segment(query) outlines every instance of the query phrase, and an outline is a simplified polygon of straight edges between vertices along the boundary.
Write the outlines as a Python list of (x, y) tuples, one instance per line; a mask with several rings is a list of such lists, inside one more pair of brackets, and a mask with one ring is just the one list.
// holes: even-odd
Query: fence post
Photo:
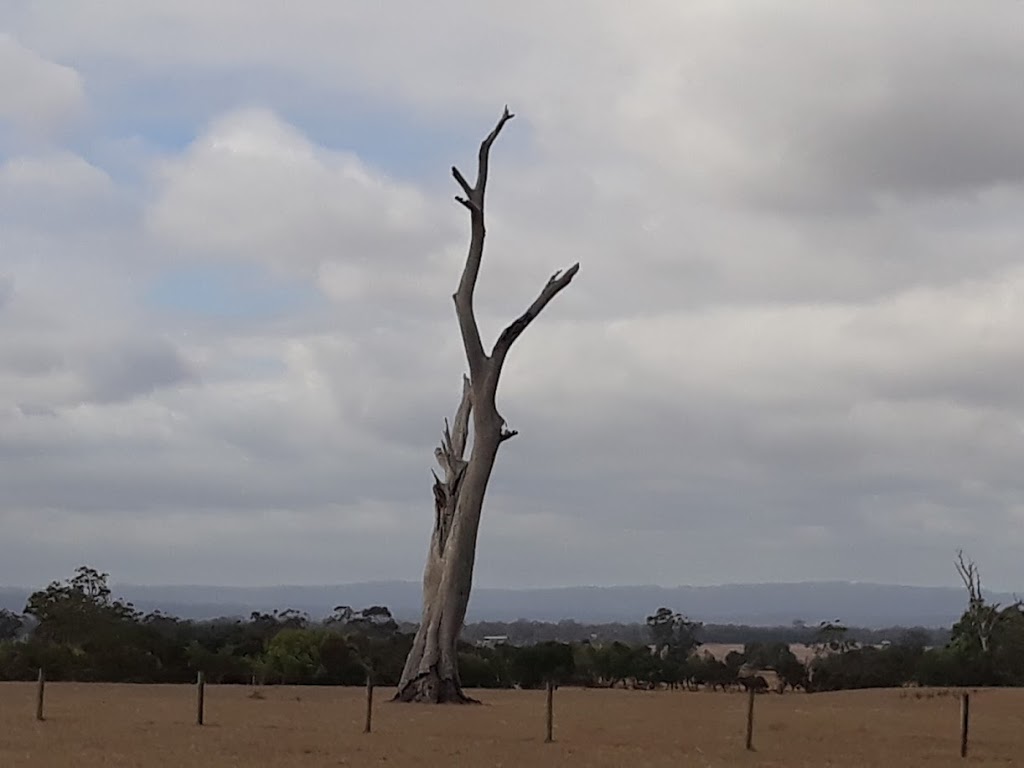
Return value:
[(366, 709), (364, 729), (363, 733), (371, 733), (372, 725), (373, 695), (374, 686), (371, 672), (367, 672), (366, 681)]
[(749, 751), (754, 751), (753, 742), (753, 722), (754, 716), (755, 688), (750, 686), (748, 696), (748, 702), (746, 720), (746, 733), (745, 748)]
[(964, 759), (967, 755), (968, 747), (969, 717), (970, 695), (964, 691), (961, 698), (960, 717), (960, 757)]
[(44, 721), (44, 700), (45, 678), (44, 668), (40, 667), (38, 671), (37, 686), (36, 709), (36, 721)]
[(205, 676), (203, 671), (197, 672), (197, 679), (196, 724), (202, 726), (204, 723)]
[(546, 734), (545, 743), (551, 743), (554, 741), (553, 736), (553, 703), (554, 681), (549, 679), (546, 685)]

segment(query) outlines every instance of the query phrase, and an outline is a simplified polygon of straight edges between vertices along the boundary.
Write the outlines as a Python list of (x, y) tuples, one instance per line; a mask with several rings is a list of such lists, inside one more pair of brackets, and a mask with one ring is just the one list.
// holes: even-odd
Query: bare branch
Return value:
[(972, 561), (966, 561), (962, 550), (958, 550), (957, 555), (956, 568), (968, 592), (969, 599), (972, 604), (981, 599), (981, 587), (980, 574), (976, 564)]
[(479, 150), (477, 180), (474, 187), (470, 187), (464, 176), (453, 166), (452, 173), (466, 197), (456, 197), (457, 201), (471, 212), (471, 237), (466, 261), (459, 285), (454, 297), (460, 329), (471, 375), (474, 380), (482, 378), (488, 360), (481, 341), (473, 307), (473, 298), (482, 258), (486, 230), (484, 220), (484, 200), (488, 174), (490, 149), (503, 127), (513, 116), (506, 106), (496, 126), (482, 142)]
[(978, 638), (982, 652), (987, 653), (990, 646), (991, 635), (996, 624), (1000, 620), (999, 604), (986, 605), (982, 593), (982, 587), (979, 568), (973, 561), (964, 559), (963, 550), (958, 550), (955, 566), (968, 592), (969, 600), (967, 614)]
[(469, 184), (465, 178), (456, 166), (452, 166), (451, 171), (458, 184), (459, 184), (467, 198), (472, 196), (473, 192), (473, 188)]
[(480, 210), (476, 204), (472, 201), (466, 198), (456, 195), (454, 199), (466, 208), (472, 213), (479, 213)]
[(524, 313), (503, 330), (495, 344), (492, 355), (497, 365), (501, 366), (510, 347), (526, 328), (541, 312), (550, 301), (569, 284), (577, 273), (580, 265), (576, 263), (563, 273), (560, 271), (551, 276), (539, 295)]
[(503, 113), (496, 126), (484, 140), (481, 144), (478, 157), (478, 175), (475, 190), (482, 196), (486, 186), (488, 167), (489, 153), (491, 146), (498, 136), (506, 123), (514, 117), (514, 114), (510, 113), (506, 104), (504, 108)]
[(460, 458), (464, 455), (468, 434), (469, 419), (473, 404), (471, 382), (469, 377), (463, 375), (463, 392), (462, 399), (456, 413), (454, 422), (455, 426), (451, 446), (454, 454)]
[(449, 423), (447, 417), (444, 420), (444, 431), (443, 436), (442, 449), (450, 453), (452, 450), (452, 443)]
[(514, 437), (519, 434), (517, 430), (509, 430), (503, 425), (499, 436), (499, 444)]
[(462, 483), (468, 463), (463, 457), (468, 437), (469, 418), (472, 408), (472, 390), (469, 378), (463, 375), (463, 392), (452, 426), (446, 418), (441, 444), (435, 450), (435, 458), (444, 471), (443, 480), (432, 470), (435, 505), (434, 535), (433, 540), (439, 555), (444, 552), (457, 508)]
[(464, 468), (466, 463), (463, 457), (468, 436), (469, 419), (472, 408), (472, 391), (469, 378), (464, 375), (462, 397), (454, 419), (454, 426), (450, 427), (446, 418), (441, 445), (435, 449), (435, 456), (438, 463), (445, 472), (445, 484), (451, 488)]

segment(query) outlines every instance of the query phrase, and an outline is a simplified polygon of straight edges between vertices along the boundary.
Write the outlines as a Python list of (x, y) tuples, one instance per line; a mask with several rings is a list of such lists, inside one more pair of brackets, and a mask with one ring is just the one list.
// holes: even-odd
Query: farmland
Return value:
[[(241, 686), (208, 686), (205, 727), (195, 726), (195, 692), (191, 686), (168, 686), (58, 683), (46, 686), (46, 722), (33, 720), (35, 685), (21, 683), (0, 684), (0, 764), (8, 768), (27, 766), (253, 766), (302, 767), (384, 765), (396, 768), (417, 765), (487, 766), (825, 766), (959, 766), (957, 698), (946, 691), (922, 689), (851, 691), (823, 694), (764, 695), (757, 698), (754, 754), (743, 751), (744, 695), (703, 692), (559, 689), (555, 699), (555, 744), (543, 744), (543, 691), (476, 691), (485, 705), (453, 708), (395, 704), (386, 701), (389, 690), (379, 690), (372, 734), (363, 734), (364, 692), (358, 688), (276, 686), (257, 689)], [(1010, 765), (1024, 750), (1024, 690), (1006, 689), (977, 691), (972, 697), (970, 765)]]

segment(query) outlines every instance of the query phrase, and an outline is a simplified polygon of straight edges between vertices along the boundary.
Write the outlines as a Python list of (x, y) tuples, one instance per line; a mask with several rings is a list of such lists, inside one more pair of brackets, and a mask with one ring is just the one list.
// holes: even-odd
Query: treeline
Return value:
[[(551, 641), (570, 643), (594, 642), (607, 643), (617, 641), (632, 645), (649, 643), (649, 627), (644, 623), (583, 623), (568, 619), (557, 622), (545, 622), (520, 619), (512, 622), (479, 622), (467, 624), (462, 635), (468, 642), (479, 643), (488, 637), (505, 636), (512, 645), (525, 645)], [(819, 626), (796, 621), (791, 626), (760, 626), (737, 624), (701, 624), (699, 635), (702, 643), (743, 644), (751, 643), (770, 644), (778, 643), (811, 645), (818, 641)], [(950, 642), (950, 628), (901, 627), (897, 626), (878, 629), (850, 627), (847, 639), (861, 645), (874, 645), (899, 642), (908, 631), (924, 634), (927, 646), (942, 646)], [(403, 624), (401, 628), (415, 631), (415, 625)]]
[[(663, 607), (647, 618), (632, 643), (602, 638), (588, 626), (573, 622), (478, 624), (460, 647), (460, 671), (464, 687), (537, 687), (548, 679), (585, 686), (728, 688), (742, 685), (816, 691), (905, 685), (1024, 685), (1024, 615), (1019, 604), (1002, 609), (972, 598), (968, 611), (948, 632), (948, 643), (931, 648), (934, 639), (926, 630), (908, 629), (880, 645), (868, 645), (838, 623), (782, 628), (747, 628), (749, 635), (725, 635)], [(201, 670), (210, 682), (231, 683), (357, 685), (371, 675), (378, 685), (396, 685), (414, 636), (381, 605), (357, 610), (341, 605), (327, 618), (318, 622), (297, 611), (254, 613), (246, 620), (190, 621), (156, 612), (144, 614), (112, 596), (105, 574), (83, 566), (72, 578), (31, 594), (22, 616), (0, 610), (0, 679), (29, 680), (42, 666), (51, 680), (176, 683), (189, 682)], [(743, 640), (744, 648), (717, 659), (702, 651), (702, 643)], [(493, 647), (477, 646), (474, 635), (508, 635), (511, 642)], [(795, 641), (812, 647), (815, 655), (805, 663), (789, 647)], [(535, 634), (553, 627), (562, 635), (550, 639)], [(527, 639), (516, 631), (532, 626), (536, 633)]]

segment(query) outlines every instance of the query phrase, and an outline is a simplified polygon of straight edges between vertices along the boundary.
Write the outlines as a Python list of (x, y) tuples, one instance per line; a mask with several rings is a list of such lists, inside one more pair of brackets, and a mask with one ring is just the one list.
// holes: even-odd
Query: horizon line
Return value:
[[(805, 580), (728, 582), (705, 584), (683, 584), (669, 585), (649, 583), (619, 584), (567, 584), (548, 586), (499, 586), (483, 584), (474, 587), (473, 591), (486, 590), (517, 592), (559, 591), (585, 589), (603, 590), (612, 589), (657, 589), (666, 590), (689, 589), (716, 589), (742, 587), (832, 585), (852, 585), (909, 589), (962, 589), (962, 585), (950, 584), (912, 584), (852, 579), (809, 579)], [(220, 583), (147, 583), (111, 581), (111, 588), (144, 588), (259, 590), (264, 589), (328, 589), (359, 586), (392, 585), (405, 585), (420, 586), (423, 582), (412, 579), (369, 579), (371, 580), (325, 583), (228, 584)], [(49, 585), (53, 580), (40, 587), (10, 584), (0, 585), (0, 589), (35, 591)], [(1015, 590), (983, 587), (983, 592), (1012, 594)]]

